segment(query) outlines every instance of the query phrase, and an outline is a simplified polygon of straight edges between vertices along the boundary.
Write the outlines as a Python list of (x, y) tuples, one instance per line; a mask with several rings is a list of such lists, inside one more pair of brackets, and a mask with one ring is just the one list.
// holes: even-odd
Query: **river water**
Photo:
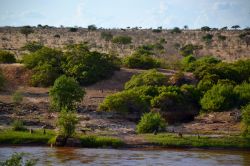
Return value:
[(38, 159), (37, 165), (42, 166), (68, 166), (91, 165), (111, 165), (113, 166), (118, 165), (131, 166), (129, 165), (144, 166), (146, 165), (151, 166), (159, 165), (176, 166), (250, 166), (250, 151), (221, 150), (210, 150), (188, 149), (184, 150), (176, 149), (147, 150), (147, 149), (142, 150), (136, 149), (132, 150), (100, 149), (72, 148), (61, 148), (39, 147), (0, 147), (0, 161), (7, 159), (9, 156), (15, 152), (23, 152), (30, 153), (23, 159), (34, 158)]

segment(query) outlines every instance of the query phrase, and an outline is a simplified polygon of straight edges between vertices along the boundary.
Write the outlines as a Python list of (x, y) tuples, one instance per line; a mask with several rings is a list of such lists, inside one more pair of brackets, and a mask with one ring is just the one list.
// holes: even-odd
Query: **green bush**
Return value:
[(0, 50), (0, 63), (15, 63), (16, 62), (16, 58), (15, 58), (14, 54), (13, 54), (10, 52), (2, 50)]
[(250, 122), (250, 104), (248, 104), (248, 105), (244, 107), (240, 110), (242, 110), (242, 121), (244, 125), (243, 133), (243, 137), (244, 136), (248, 135), (250, 131), (249, 132)]
[(22, 48), (24, 50), (26, 50), (30, 52), (35, 52), (40, 49), (44, 47), (44, 45), (38, 42), (34, 41), (30, 42), (29, 42), (25, 44)]
[(196, 68), (194, 68), (194, 63), (196, 60), (196, 59), (193, 55), (189, 55), (184, 57), (183, 58), (181, 61), (182, 68), (186, 71), (192, 71)]
[(52, 106), (58, 110), (66, 109), (70, 110), (74, 110), (75, 106), (76, 103), (81, 101), (85, 93), (85, 91), (79, 86), (78, 82), (73, 79), (74, 78), (67, 77), (64, 75), (62, 76), (61, 76), (55, 81), (54, 86), (50, 89), (49, 94), (49, 95), (51, 99)]
[(15, 120), (12, 124), (12, 130), (15, 131), (25, 131), (28, 129), (24, 126), (23, 121), (19, 120)]
[(139, 93), (132, 89), (130, 90), (120, 92), (107, 96), (101, 104), (100, 104), (98, 109), (103, 111), (112, 112), (118, 112), (124, 114), (133, 113), (138, 114), (140, 115), (141, 113), (149, 111), (150, 104), (147, 102), (145, 97), (140, 95)]
[(186, 45), (181, 48), (180, 49), (180, 55), (181, 55), (185, 57), (186, 56), (193, 55), (195, 50), (203, 49), (202, 48), (202, 46), (194, 45), (192, 44), (188, 44)]
[(181, 33), (182, 32), (180, 28), (176, 27), (174, 27), (171, 31), (172, 34), (177, 33)]
[(114, 36), (112, 40), (113, 43), (118, 44), (125, 44), (123, 45), (127, 44), (130, 44), (132, 42), (132, 38), (129, 36)]
[(211, 74), (209, 74), (205, 75), (202, 79), (203, 80), (200, 80), (197, 86), (198, 89), (203, 93), (204, 93), (213, 87), (213, 85), (217, 83), (219, 79), (219, 76), (218, 76), (214, 74), (210, 75)]
[(72, 112), (65, 109), (62, 109), (60, 113), (58, 119), (58, 123), (57, 121), (60, 130), (60, 134), (67, 138), (73, 136), (75, 133), (76, 126), (78, 122), (78, 119), (75, 113), (72, 113)]
[(229, 83), (224, 84), (222, 83), (218, 83), (211, 88), (211, 89), (206, 92), (200, 102), (203, 110), (212, 111), (221, 111), (226, 110), (231, 108), (236, 105), (235, 104), (237, 100), (236, 96), (233, 91), (234, 87), (232, 84), (227, 84)]
[(65, 59), (65, 60), (62, 66), (65, 73), (67, 75), (71, 77), (74, 77), (80, 84), (84, 85), (88, 85), (96, 82), (100, 80), (108, 78), (108, 77), (112, 76), (114, 71), (119, 69), (119, 67), (117, 64), (117, 60), (118, 58), (111, 55), (97, 52), (90, 52), (87, 47), (83, 44), (78, 44), (67, 48), (67, 50), (64, 55)]
[(124, 66), (129, 67), (127, 68), (131, 68), (148, 69), (156, 68), (160, 67), (160, 62), (157, 60), (151, 57), (146, 55), (133, 54), (129, 56), (124, 58), (123, 62)]
[(53, 85), (55, 79), (63, 73), (61, 67), (62, 60), (63, 56), (62, 57), (62, 52), (57, 50), (45, 47), (44, 47), (33, 53), (25, 55), (23, 58), (23, 63), (24, 63), (26, 67), (33, 70), (33, 74), (30, 83), (34, 86), (45, 86)]
[(244, 105), (250, 102), (250, 83), (245, 82), (241, 84), (236, 86), (234, 89), (235, 94), (238, 95), (240, 104), (242, 105), (242, 104)]
[(160, 113), (154, 112), (148, 112), (150, 113), (146, 113), (142, 116), (140, 121), (136, 127), (137, 134), (138, 133), (151, 133), (155, 131), (164, 131), (166, 126), (166, 124), (165, 120), (161, 117)]
[(125, 89), (130, 89), (136, 87), (145, 85), (146, 86), (159, 86), (166, 85), (168, 80), (168, 78), (163, 74), (154, 69), (153, 70), (149, 70), (142, 73), (141, 74), (133, 75), (131, 79), (125, 84)]
[(26, 155), (23, 153), (15, 153), (11, 155), (10, 158), (4, 161), (2, 161), (0, 162), (0, 166), (24, 166), (22, 165), (27, 166), (35, 166), (37, 161), (38, 160), (33, 159), (29, 160), (25, 160), (22, 158)]
[(33, 74), (31, 78), (30, 83), (32, 86), (39, 87), (47, 87), (51, 85), (53, 85), (54, 81), (59, 77), (61, 73), (60, 69), (58, 69), (54, 67), (50, 64), (46, 63), (42, 64), (40, 64), (33, 69)]

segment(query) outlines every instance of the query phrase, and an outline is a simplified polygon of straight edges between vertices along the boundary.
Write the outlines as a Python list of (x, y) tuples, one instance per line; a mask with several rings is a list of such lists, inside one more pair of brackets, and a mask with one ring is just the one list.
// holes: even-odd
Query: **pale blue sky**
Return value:
[(244, 28), (250, 26), (250, 0), (0, 0), (0, 26), (4, 26), (8, 25), (13, 26), (45, 24), (53, 26), (58, 26), (62, 25), (67, 26), (77, 26), (86, 27), (87, 25), (94, 24), (100, 27), (110, 28), (117, 27), (132, 27), (139, 26), (147, 28), (162, 26), (165, 28), (171, 28), (176, 26), (181, 27), (187, 25), (191, 28), (198, 28), (202, 26), (221, 27), (226, 26), (239, 25)]

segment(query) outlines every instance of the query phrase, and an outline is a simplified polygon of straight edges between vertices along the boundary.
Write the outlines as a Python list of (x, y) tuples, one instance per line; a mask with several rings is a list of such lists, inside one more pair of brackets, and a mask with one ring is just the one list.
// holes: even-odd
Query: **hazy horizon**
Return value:
[(89, 25), (94, 24), (98, 27), (109, 28), (123, 28), (130, 27), (155, 28), (161, 26), (164, 28), (183, 27), (185, 25), (192, 29), (199, 28), (203, 26), (217, 27), (218, 28), (226, 26), (239, 25), (243, 28), (250, 26), (250, 0), (203, 0), (199, 1), (191, 0), (184, 1), (178, 0), (150, 0), (146, 1), (140, 0), (129, 0), (125, 1), (113, 0), (100, 1), (94, 0), (55, 0), (51, 1), (47, 0), (25, 0), (21, 1), (17, 0), (1, 0), (0, 11), (0, 26), (21, 26), (28, 25), (35, 26), (39, 24), (59, 27), (60, 25), (67, 26), (87, 27)]

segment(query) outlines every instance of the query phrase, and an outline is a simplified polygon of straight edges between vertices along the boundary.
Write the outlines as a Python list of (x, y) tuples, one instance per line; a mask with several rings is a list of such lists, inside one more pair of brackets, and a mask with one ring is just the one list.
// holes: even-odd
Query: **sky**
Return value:
[(9, 26), (38, 25), (38, 24), (54, 26), (71, 26), (86, 27), (89, 25), (94, 24), (98, 27), (111, 28), (140, 27), (147, 28), (155, 28), (161, 26), (165, 28), (182, 27), (186, 25), (190, 28), (199, 28), (203, 26), (217, 27), (218, 28), (226, 26), (239, 25), (243, 28), (250, 26), (250, 0), (0, 0), (0, 26)]

